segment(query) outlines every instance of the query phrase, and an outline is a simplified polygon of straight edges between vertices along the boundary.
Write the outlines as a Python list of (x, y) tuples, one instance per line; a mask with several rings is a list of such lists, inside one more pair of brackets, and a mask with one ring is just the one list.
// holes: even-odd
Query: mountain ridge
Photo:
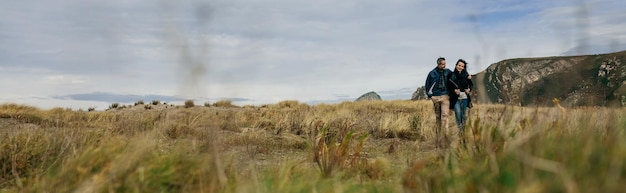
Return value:
[[(552, 104), (553, 99), (559, 99), (565, 106), (626, 106), (626, 64), (622, 61), (626, 60), (626, 51), (603, 54), (568, 56), (557, 56), (530, 58), (516, 58), (508, 59), (492, 64), (484, 70), (473, 75), (475, 87), (473, 94), (479, 103), (496, 103), (526, 106), (543, 106)], [(423, 86), (419, 86), (413, 94), (412, 100), (425, 99)]]

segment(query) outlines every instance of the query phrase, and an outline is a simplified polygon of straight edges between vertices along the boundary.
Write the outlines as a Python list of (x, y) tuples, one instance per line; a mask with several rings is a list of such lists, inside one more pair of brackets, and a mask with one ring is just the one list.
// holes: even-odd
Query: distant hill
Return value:
[(372, 100), (382, 100), (382, 99), (376, 92), (372, 91), (367, 93), (366, 93), (357, 98), (355, 101)]
[[(626, 106), (626, 51), (607, 54), (555, 57), (509, 59), (490, 65), (486, 70), (474, 75), (475, 91), (477, 102), (482, 103), (500, 103), (526, 106), (545, 105), (551, 105), (554, 98), (561, 100), (561, 104), (568, 106)], [(423, 88), (418, 88), (414, 94), (413, 100), (425, 98)]]

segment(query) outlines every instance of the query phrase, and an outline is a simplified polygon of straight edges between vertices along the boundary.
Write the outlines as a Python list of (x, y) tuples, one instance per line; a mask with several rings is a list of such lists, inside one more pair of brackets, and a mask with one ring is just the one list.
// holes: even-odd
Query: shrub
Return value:
[(237, 106), (233, 105), (231, 100), (222, 100), (218, 101), (214, 103), (213, 102), (213, 106), (218, 107), (235, 107)]
[(150, 103), (153, 105), (159, 105), (161, 102), (158, 100), (154, 100)]
[(296, 106), (300, 105), (298, 101), (294, 100), (284, 100), (286, 101), (282, 101), (277, 104), (279, 108), (289, 108), (298, 107)]
[(119, 107), (119, 103), (112, 103), (109, 107), (108, 109), (117, 109)]
[(144, 101), (142, 100), (140, 100), (134, 103), (135, 106), (139, 105), (143, 105), (144, 103)]
[(368, 178), (376, 180), (377, 179), (383, 179), (388, 177), (392, 174), (391, 167), (391, 163), (385, 158), (381, 157), (377, 157), (372, 161), (367, 163), (362, 170), (363, 170), (363, 172)]
[(195, 105), (193, 100), (186, 100), (184, 103), (184, 107), (187, 108), (194, 107)]
[(315, 148), (313, 148), (314, 160), (321, 172), (323, 177), (330, 177), (335, 171), (349, 167), (355, 164), (359, 159), (364, 142), (367, 137), (366, 133), (358, 137), (358, 143), (352, 152), (350, 152), (350, 147), (352, 143), (352, 138), (354, 134), (354, 131), (350, 131), (344, 136), (340, 136), (343, 138), (340, 143), (335, 143), (336, 139), (329, 139), (328, 134), (327, 136), (328, 127), (324, 127), (316, 140)]

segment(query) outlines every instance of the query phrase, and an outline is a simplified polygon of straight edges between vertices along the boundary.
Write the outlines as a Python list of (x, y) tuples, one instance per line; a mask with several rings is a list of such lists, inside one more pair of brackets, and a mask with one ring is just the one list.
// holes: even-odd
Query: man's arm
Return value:
[(431, 73), (428, 73), (426, 80), (425, 87), (424, 86), (425, 92), (425, 93), (429, 99), (431, 98), (433, 93), (432, 94), (433, 85), (434, 87), (434, 82), (431, 78)]

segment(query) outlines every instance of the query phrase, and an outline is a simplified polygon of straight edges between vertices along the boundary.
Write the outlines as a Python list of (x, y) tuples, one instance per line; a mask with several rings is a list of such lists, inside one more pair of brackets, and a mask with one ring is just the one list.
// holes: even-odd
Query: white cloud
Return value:
[(47, 84), (51, 84), (55, 85), (60, 84), (83, 84), (88, 82), (88, 80), (86, 77), (76, 76), (68, 75), (70, 76), (62, 75), (48, 75), (50, 76), (45, 76), (42, 81), (42, 83)]
[[(200, 98), (244, 98), (256, 100), (247, 102), (273, 102), (290, 99), (305, 101), (329, 101), (346, 97), (357, 97), (371, 90), (385, 92), (415, 88), (423, 84), (424, 75), (434, 67), (436, 57), (443, 56), (452, 62), (461, 57), (469, 61), (470, 71), (475, 73), (500, 60), (510, 58), (560, 55), (580, 45), (580, 34), (584, 34), (590, 43), (604, 45), (626, 43), (625, 2), (614, 0), (584, 2), (588, 15), (584, 33), (578, 32), (576, 14), (581, 8), (581, 1), (420, 1), (408, 0), (376, 1), (372, 0), (322, 1), (288, 0), (236, 1), (223, 0), (205, 1), (188, 0), (184, 1), (87, 1), (63, 0), (54, 2), (26, 0), (0, 2), (0, 75), (0, 87), (16, 95), (0, 94), (3, 99), (27, 96), (38, 99), (33, 104), (42, 104), (51, 96), (99, 92), (144, 95), (188, 95)], [(63, 104), (51, 99), (49, 104)], [(20, 86), (14, 84), (19, 80)]]

